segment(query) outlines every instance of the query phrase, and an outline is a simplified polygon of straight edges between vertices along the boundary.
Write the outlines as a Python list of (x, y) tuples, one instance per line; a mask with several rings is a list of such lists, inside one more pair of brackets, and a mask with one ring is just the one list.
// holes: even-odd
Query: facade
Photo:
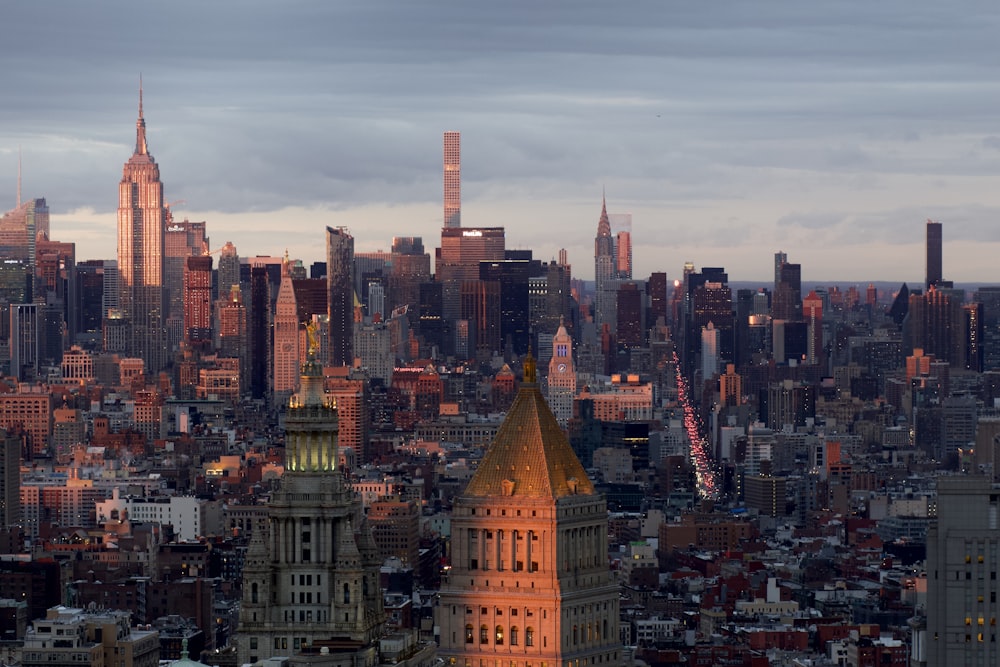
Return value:
[(36, 258), (36, 242), (40, 235), (44, 238), (49, 237), (49, 209), (44, 198), (30, 199), (22, 203), (19, 201), (17, 207), (0, 217), (0, 259), (17, 259), (26, 263), (34, 270)]
[(443, 174), (444, 228), (456, 228), (461, 226), (461, 189), (460, 146), (460, 133), (456, 131), (449, 131), (444, 133), (443, 140)]
[(148, 150), (142, 103), (142, 90), (140, 85), (139, 112), (136, 126), (137, 136), (134, 154), (125, 164), (119, 187), (118, 225), (119, 306), (129, 327), (128, 352), (131, 356), (142, 358), (148, 373), (155, 374), (167, 365), (167, 347), (164, 315), (164, 270), (163, 266), (166, 211), (158, 166)]
[(184, 275), (183, 313), (184, 317), (184, 337), (187, 342), (193, 344), (209, 344), (212, 340), (212, 256), (199, 255), (187, 257)]
[(353, 664), (359, 667), (375, 664), (377, 644), (384, 622), (379, 575), (380, 559), (361, 509), (337, 463), (339, 421), (335, 402), (323, 390), (322, 369), (311, 348), (301, 376), (299, 393), (291, 397), (286, 418), (286, 461), (280, 490), (273, 495), (269, 507), (267, 527), (253, 533), (244, 568), (243, 595), (237, 637), (238, 664), (252, 663), (278, 656), (288, 656), (319, 641), (336, 641), (337, 650), (353, 654)]
[(392, 254), (389, 280), (388, 303), (390, 310), (402, 306), (407, 306), (411, 313), (410, 322), (416, 322), (418, 305), (420, 300), (420, 284), (431, 280), (430, 263), (430, 255), (425, 252), (421, 237), (393, 237)]
[(925, 287), (938, 286), (943, 279), (943, 265), (942, 258), (943, 242), (942, 223), (928, 220), (926, 224), (926, 264)]
[(163, 274), (167, 337), (169, 351), (175, 349), (180, 340), (187, 338), (186, 315), (187, 300), (186, 285), (188, 262), (190, 257), (203, 255), (208, 246), (205, 222), (174, 221), (168, 204), (163, 204), (166, 210), (164, 236)]
[(436, 624), (441, 628), (439, 656), (458, 665), (501, 664), (512, 667), (532, 665), (622, 664), (623, 658), (619, 636), (618, 587), (610, 576), (607, 558), (608, 519), (606, 501), (595, 490), (545, 402), (536, 381), (535, 361), (529, 356), (525, 363), (525, 380), (498, 434), (463, 494), (455, 501), (451, 524), (452, 558), (450, 574), (441, 586)]
[(917, 633), (913, 642), (926, 650), (927, 667), (967, 664), (987, 665), (1000, 663), (1000, 652), (996, 638), (996, 602), (1000, 589), (996, 573), (1000, 563), (1000, 486), (991, 483), (987, 477), (958, 476), (938, 478), (937, 521), (931, 525), (927, 538), (927, 621), (925, 634)]
[(7, 429), (8, 432), (21, 431), (28, 435), (28, 454), (32, 456), (44, 456), (47, 452), (52, 429), (52, 399), (50, 393), (38, 393), (21, 392), (0, 395), (0, 428)]
[(480, 276), (480, 261), (499, 261), (504, 259), (505, 241), (505, 232), (503, 227), (461, 228), (446, 228), (442, 229), (441, 245), (437, 259), (436, 270), (437, 281), (442, 284), (442, 302), (443, 318), (448, 322), (460, 319), (461, 303), (461, 286), (464, 281), (478, 280)]
[(372, 535), (379, 552), (380, 558), (384, 560), (390, 557), (396, 557), (406, 566), (415, 568), (419, 565), (420, 509), (415, 499), (405, 500), (398, 497), (375, 500), (370, 504), (367, 516), (371, 525)]
[(300, 355), (300, 330), (296, 297), (290, 273), (290, 266), (287, 256), (282, 266), (282, 275), (276, 301), (273, 322), (273, 353), (272, 388), (276, 405), (282, 403), (295, 391), (298, 382)]
[(19, 438), (11, 436), (4, 430), (0, 430), (0, 528), (16, 526), (21, 524), (20, 482), (20, 473), (21, 451)]
[(573, 414), (573, 401), (576, 395), (576, 373), (572, 353), (572, 341), (562, 321), (552, 341), (552, 354), (549, 364), (547, 379), (547, 401), (560, 426), (565, 427)]
[(354, 238), (342, 227), (334, 228), (326, 227), (326, 236), (329, 334), (329, 366), (350, 366), (353, 362), (353, 338), (354, 304), (355, 298), (353, 284)]

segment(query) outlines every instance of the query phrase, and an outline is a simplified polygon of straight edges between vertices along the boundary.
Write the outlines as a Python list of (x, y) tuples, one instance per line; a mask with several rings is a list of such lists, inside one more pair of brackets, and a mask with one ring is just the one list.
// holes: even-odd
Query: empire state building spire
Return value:
[(137, 136), (136, 141), (135, 154), (140, 155), (148, 155), (148, 150), (146, 136), (146, 129), (143, 111), (143, 93), (142, 78), (140, 73), (138, 113), (138, 117), (136, 125)]

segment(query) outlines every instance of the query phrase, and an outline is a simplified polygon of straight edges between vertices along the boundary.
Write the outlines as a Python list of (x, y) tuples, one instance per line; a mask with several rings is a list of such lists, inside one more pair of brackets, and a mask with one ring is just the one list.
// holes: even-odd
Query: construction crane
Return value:
[(172, 202), (166, 202), (163, 204), (166, 214), (166, 225), (169, 226), (173, 223), (173, 215), (171, 207), (175, 205), (187, 204), (186, 200), (180, 199), (182, 200), (176, 200)]

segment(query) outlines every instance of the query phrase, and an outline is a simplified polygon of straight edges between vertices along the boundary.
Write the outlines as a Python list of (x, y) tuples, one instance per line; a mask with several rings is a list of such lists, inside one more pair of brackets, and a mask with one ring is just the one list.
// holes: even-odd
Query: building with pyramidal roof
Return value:
[(612, 580), (608, 563), (606, 503), (586, 475), (537, 384), (535, 362), (530, 353), (525, 363), (524, 380), (501, 428), (463, 494), (456, 501), (453, 509), (451, 569), (441, 588), (437, 622), (440, 629), (439, 655), (453, 664), (475, 667), (499, 665), (506, 667), (575, 667), (624, 663), (619, 633), (618, 587)]

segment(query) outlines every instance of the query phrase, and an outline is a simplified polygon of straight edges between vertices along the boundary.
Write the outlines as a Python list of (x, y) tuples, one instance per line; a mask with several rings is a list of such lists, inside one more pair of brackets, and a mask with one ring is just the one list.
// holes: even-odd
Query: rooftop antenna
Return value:
[(18, 176), (17, 181), (16, 206), (19, 208), (21, 204), (22, 186), (22, 162), (21, 147), (19, 144), (18, 149)]

